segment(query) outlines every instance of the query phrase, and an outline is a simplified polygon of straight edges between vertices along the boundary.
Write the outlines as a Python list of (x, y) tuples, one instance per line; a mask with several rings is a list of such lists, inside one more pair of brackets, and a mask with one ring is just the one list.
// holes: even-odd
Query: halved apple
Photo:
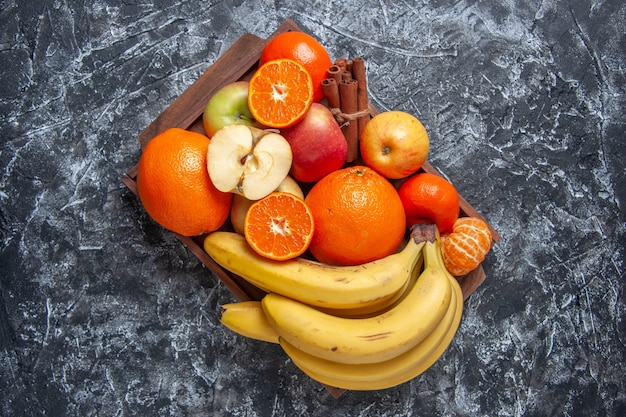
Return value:
[(219, 129), (212, 137), (208, 147), (207, 164), (209, 175), (216, 188), (221, 191), (239, 194), (251, 200), (257, 200), (266, 196), (277, 188), (289, 173), (293, 157), (291, 147), (285, 138), (275, 131), (259, 129), (251, 126), (232, 124)]

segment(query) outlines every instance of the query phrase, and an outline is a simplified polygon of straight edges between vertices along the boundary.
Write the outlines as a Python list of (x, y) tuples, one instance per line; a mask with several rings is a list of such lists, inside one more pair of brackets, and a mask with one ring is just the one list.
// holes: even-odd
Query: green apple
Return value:
[(248, 107), (248, 89), (249, 83), (246, 81), (238, 81), (226, 85), (216, 92), (208, 101), (203, 114), (203, 124), (206, 134), (211, 138), (220, 129), (225, 126), (232, 124), (240, 124), (262, 128), (262, 127), (253, 117)]

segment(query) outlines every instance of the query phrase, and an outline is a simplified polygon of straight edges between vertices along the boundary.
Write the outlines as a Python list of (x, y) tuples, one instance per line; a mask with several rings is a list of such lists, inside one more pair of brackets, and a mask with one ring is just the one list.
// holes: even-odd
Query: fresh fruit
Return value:
[(405, 216), (403, 207), (395, 188), (384, 178), (368, 167), (360, 166), (353, 166), (332, 172), (316, 183), (309, 192), (305, 199), (314, 217), (316, 229), (309, 250), (319, 262), (335, 265), (358, 265), (388, 256), (397, 250), (405, 234)]
[[(380, 390), (399, 385), (416, 377), (431, 367), (446, 350), (452, 341), (460, 325), (463, 309), (463, 294), (457, 280), (444, 269), (441, 253), (440, 242), (436, 237), (435, 230), (432, 226), (424, 226), (412, 230), (425, 254), (426, 269), (437, 269), (438, 282), (447, 281), (450, 291), (449, 303), (440, 320), (428, 319), (435, 322), (432, 331), (426, 333), (422, 340), (407, 350), (388, 359), (366, 363), (341, 362), (312, 354), (298, 347), (281, 334), (280, 330), (265, 311), (264, 305), (267, 301), (234, 303), (223, 306), (227, 315), (231, 311), (228, 322), (224, 324), (239, 334), (255, 339), (274, 343), (278, 341), (286, 353), (299, 368), (313, 379), (330, 386), (352, 390)], [(390, 335), (380, 332), (374, 340), (365, 341), (360, 339), (359, 344), (368, 348), (386, 334), (389, 339), (397, 336), (402, 331)], [(424, 273), (420, 265), (416, 264), (413, 271), (419, 274), (419, 278), (412, 282), (409, 289), (409, 294), (416, 295), (413, 291)], [(391, 312), (381, 316), (381, 327), (393, 319)], [(363, 320), (349, 320), (353, 329), (361, 329), (358, 325), (364, 323)], [(321, 328), (323, 336), (326, 328), (313, 322), (316, 334)], [(308, 333), (303, 336), (304, 341), (315, 339), (315, 335)], [(407, 325), (409, 332), (413, 331), (411, 325)], [(429, 243), (424, 243), (422, 239), (427, 239)], [(401, 320), (396, 314), (395, 319)], [(336, 340), (341, 341), (341, 335)]]
[(268, 321), (262, 308), (260, 301), (241, 301), (222, 305), (220, 313), (220, 322), (226, 327), (238, 334), (252, 339), (274, 343), (278, 343), (278, 335)]
[(304, 253), (308, 248), (314, 232), (313, 217), (303, 199), (290, 193), (282, 192), (272, 192), (267, 196), (253, 203), (248, 210), (244, 222), (244, 235), (247, 242), (254, 251), (266, 258), (279, 261), (283, 261), (297, 257)]
[(273, 261), (254, 252), (241, 235), (232, 232), (216, 231), (205, 237), (204, 248), (214, 261), (227, 270), (238, 275), (250, 283), (267, 292), (274, 292), (314, 306), (342, 309), (359, 308), (381, 303), (395, 295), (405, 284), (419, 260), (423, 244), (410, 239), (402, 250), (382, 259), (356, 266), (332, 266), (300, 257), (280, 262)]
[(424, 365), (433, 354), (449, 336), (455, 334), (462, 314), (463, 300), (459, 295), (458, 284), (456, 282), (449, 306), (443, 318), (436, 326), (422, 341), (406, 352), (387, 360), (369, 364), (345, 364), (320, 358), (298, 349), (284, 339), (280, 338), (280, 343), (286, 353), (298, 367), (306, 373), (312, 373), (314, 378), (321, 382), (346, 389), (357, 390), (371, 390), (388, 388), (399, 384), (415, 377), (421, 370), (425, 370)]
[(297, 62), (290, 59), (279, 59), (266, 62), (255, 71), (249, 83), (248, 106), (255, 120), (265, 126), (273, 128), (284, 128), (294, 125), (302, 119), (313, 101), (313, 85), (309, 74), (304, 67)]
[(326, 77), (327, 71), (332, 64), (330, 57), (326, 49), (312, 36), (302, 32), (293, 31), (280, 34), (269, 41), (264, 48), (261, 54), (259, 64), (260, 65), (272, 60), (284, 58), (292, 59), (302, 64), (309, 73), (312, 79), (314, 92), (313, 101), (318, 102), (324, 98), (321, 82)]
[[(244, 235), (244, 225), (246, 213), (251, 205), (255, 200), (250, 200), (239, 194), (234, 194), (231, 205), (230, 216), (231, 223), (235, 232)], [(304, 199), (304, 195), (300, 186), (293, 178), (288, 175), (279, 185), (274, 191), (288, 192)]]
[(345, 162), (347, 151), (347, 143), (343, 134), (333, 115), (327, 107), (318, 103), (313, 103), (302, 120), (294, 126), (281, 130), (281, 133), (290, 144), (293, 152), (293, 159), (290, 173), (297, 180), (304, 182), (316, 182), (326, 175), (341, 168)]
[(398, 193), (402, 202), (406, 215), (406, 224), (408, 228), (415, 224), (422, 224), (435, 223), (442, 234), (450, 230), (460, 214), (459, 196), (454, 186), (448, 181), (442, 177), (435, 174), (422, 172), (412, 176), (401, 184)]
[(264, 127), (255, 121), (248, 107), (248, 87), (249, 83), (246, 81), (238, 81), (226, 85), (216, 92), (208, 101), (203, 114), (203, 126), (207, 135), (211, 137), (220, 129), (225, 126), (232, 124), (241, 124), (260, 128)]
[(398, 179), (407, 177), (420, 169), (426, 160), (429, 152), (429, 140), (427, 132), (421, 122), (411, 114), (400, 111), (387, 111), (378, 114), (367, 123), (360, 137), (360, 154), (365, 164), (387, 178), (392, 179)]
[[(394, 387), (417, 377), (430, 368), (443, 354), (448, 348), (457, 332), (462, 318), (463, 306), (463, 296), (458, 282), (452, 278), (450, 282), (456, 303), (451, 302), (444, 318), (437, 326), (423, 341), (407, 352), (389, 360), (372, 364), (360, 364), (356, 365), (344, 364), (318, 359), (301, 351), (290, 345), (283, 339), (279, 339), (282, 347), (300, 369), (314, 380), (327, 385), (348, 390), (380, 390)], [(436, 342), (441, 333), (446, 326), (446, 321), (450, 319), (450, 315), (453, 315), (450, 325), (444, 335)]]
[(452, 295), (452, 288), (447, 274), (442, 268), (437, 259), (439, 247), (434, 241), (426, 241), (424, 248), (425, 267), (414, 286), (404, 300), (391, 310), (378, 316), (361, 319), (343, 318), (327, 314), (299, 301), (271, 292), (262, 298), (262, 306), (270, 323), (280, 337), (295, 347), (311, 355), (328, 360), (348, 364), (368, 364), (385, 361), (407, 352), (423, 340), (436, 328), (448, 310)]
[(139, 198), (149, 215), (162, 226), (183, 236), (196, 236), (216, 230), (221, 227), (228, 217), (232, 194), (219, 191), (212, 183), (207, 170), (207, 151), (210, 140), (202, 134), (178, 128), (170, 128), (154, 137), (145, 147), (139, 161), (137, 175), (137, 190)]
[(445, 267), (453, 276), (462, 276), (476, 269), (484, 259), (491, 247), (492, 241), (492, 235), (488, 226), (482, 219), (475, 217), (460, 217), (454, 224), (450, 233), (442, 235), (442, 256)]
[(380, 300), (380, 302), (349, 309), (337, 309), (317, 307), (320, 311), (340, 317), (349, 318), (366, 318), (379, 315), (388, 311), (400, 303), (406, 296), (414, 285), (422, 270), (423, 262), (423, 250), (413, 268), (404, 286), (390, 297)]
[(208, 172), (213, 183), (219, 191), (237, 193), (251, 200), (257, 200), (266, 196), (277, 188), (287, 175), (291, 167), (292, 155), (291, 147), (284, 137), (275, 132), (237, 124), (232, 124), (222, 128), (215, 133), (208, 147)]

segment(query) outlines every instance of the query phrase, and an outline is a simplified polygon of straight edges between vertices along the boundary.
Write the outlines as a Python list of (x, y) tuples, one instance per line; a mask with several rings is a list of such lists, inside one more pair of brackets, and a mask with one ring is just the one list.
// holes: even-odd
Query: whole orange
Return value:
[(304, 199), (313, 216), (315, 229), (309, 249), (312, 255), (321, 262), (334, 265), (356, 265), (379, 259), (394, 253), (400, 245), (405, 233), (405, 216), (403, 206), (396, 190), (389, 181), (373, 170), (364, 166), (353, 166), (331, 172), (316, 183)]
[(207, 153), (210, 140), (202, 134), (178, 128), (170, 128), (154, 137), (146, 146), (139, 160), (137, 176), (137, 190), (139, 198), (149, 215), (162, 226), (183, 236), (196, 236), (216, 230), (221, 227), (229, 215), (232, 193), (227, 193), (217, 190), (209, 178), (207, 167)]
[(410, 177), (402, 183), (398, 191), (401, 200), (406, 214), (407, 228), (415, 224), (427, 224), (432, 223), (436, 224), (440, 232), (443, 233), (451, 229), (460, 214), (459, 196), (454, 186), (444, 178), (438, 175), (424, 172), (421, 172)]
[(294, 31), (279, 34), (268, 42), (262, 51), (260, 58), (259, 65), (260, 66), (267, 62), (272, 60), (285, 58), (294, 60), (301, 64), (309, 73), (313, 82), (314, 93), (313, 100), (317, 102), (321, 101), (324, 97), (322, 86), (322, 81), (327, 75), (327, 71), (332, 64), (328, 51), (312, 36), (302, 32)]

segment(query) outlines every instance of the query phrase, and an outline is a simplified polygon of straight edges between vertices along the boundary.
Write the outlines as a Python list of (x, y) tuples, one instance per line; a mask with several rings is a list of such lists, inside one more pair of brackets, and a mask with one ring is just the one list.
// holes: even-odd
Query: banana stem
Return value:
[(410, 236), (414, 241), (415, 243), (428, 242), (434, 242), (439, 239), (439, 234), (436, 225), (432, 224), (416, 224), (411, 227), (410, 232)]

